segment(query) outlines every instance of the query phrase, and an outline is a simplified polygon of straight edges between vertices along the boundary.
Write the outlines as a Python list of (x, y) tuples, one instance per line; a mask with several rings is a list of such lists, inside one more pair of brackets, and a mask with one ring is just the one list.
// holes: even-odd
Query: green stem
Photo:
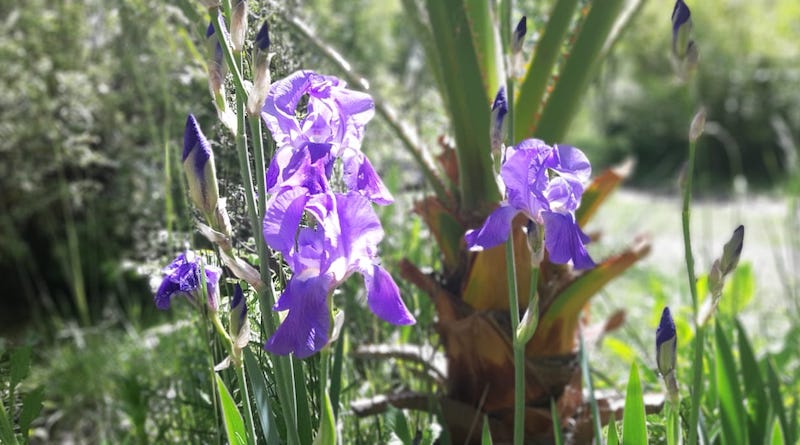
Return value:
[(669, 403), (667, 407), (667, 445), (681, 445), (682, 439), (680, 431), (679, 400), (674, 400)]
[(237, 379), (239, 384), (240, 392), (246, 425), (248, 436), (248, 445), (255, 445), (256, 441), (256, 433), (247, 385), (245, 377), (245, 372), (243, 364), (241, 362), (237, 365), (234, 365), (237, 375)]
[(513, 443), (516, 445), (522, 445), (524, 441), (525, 405), (525, 386), (524, 375), (525, 367), (524, 344), (518, 341), (516, 334), (520, 321), (519, 310), (513, 239), (513, 224), (506, 246), (507, 279), (508, 283), (509, 301), (509, 311), (511, 320), (512, 344), (514, 364), (514, 412)]
[(697, 443), (697, 438), (700, 406), (702, 395), (702, 377), (703, 365), (704, 329), (699, 323), (699, 305), (694, 267), (694, 259), (692, 250), (690, 228), (690, 208), (692, 192), (693, 175), (695, 164), (696, 141), (690, 139), (688, 161), (685, 177), (682, 214), (682, 220), (685, 256), (689, 286), (692, 302), (694, 321), (696, 327), (695, 350), (695, 359), (693, 363), (693, 380), (691, 398), (692, 402), (690, 410), (689, 431), (689, 444)]
[[(0, 429), (0, 439), (3, 439), (4, 442), (8, 442), (11, 445), (17, 445), (17, 440), (1, 397), (0, 400)], [(12, 398), (10, 406), (13, 410), (14, 402)]]

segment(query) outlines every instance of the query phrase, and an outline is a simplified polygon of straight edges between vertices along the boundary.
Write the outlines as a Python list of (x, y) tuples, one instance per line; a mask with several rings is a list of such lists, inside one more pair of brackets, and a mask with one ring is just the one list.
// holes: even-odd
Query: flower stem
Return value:
[(243, 364), (240, 362), (234, 365), (237, 375), (240, 391), (240, 395), (244, 412), (244, 418), (246, 425), (248, 437), (248, 445), (255, 445), (256, 441), (256, 433), (247, 385), (245, 377), (245, 372)]
[(693, 362), (693, 378), (689, 426), (689, 444), (697, 443), (697, 438), (700, 406), (702, 395), (703, 349), (704, 345), (704, 329), (699, 322), (699, 305), (694, 267), (694, 259), (692, 250), (690, 230), (690, 209), (692, 194), (692, 186), (695, 163), (696, 141), (690, 138), (688, 159), (683, 194), (682, 221), (686, 265), (696, 331), (695, 338), (695, 358)]
[(512, 230), (506, 243), (506, 253), (507, 275), (509, 298), (509, 310), (511, 321), (512, 343), (514, 366), (514, 414), (513, 441), (514, 445), (522, 445), (524, 441), (525, 405), (525, 384), (524, 375), (525, 367), (524, 344), (518, 341), (516, 334), (520, 322), (514, 250), (513, 223)]

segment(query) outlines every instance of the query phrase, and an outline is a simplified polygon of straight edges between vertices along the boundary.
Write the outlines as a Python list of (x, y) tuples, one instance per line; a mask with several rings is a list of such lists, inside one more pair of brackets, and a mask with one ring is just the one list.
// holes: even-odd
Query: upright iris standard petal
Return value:
[(218, 310), (218, 282), (221, 276), (221, 270), (215, 266), (202, 264), (200, 259), (192, 250), (178, 255), (163, 271), (165, 275), (154, 297), (154, 301), (158, 309), (164, 310), (169, 309), (173, 298), (182, 295), (195, 302), (201, 297), (205, 288), (206, 294), (206, 302), (210, 310), (214, 311)]
[(215, 211), (219, 196), (213, 152), (208, 141), (202, 132), (194, 116), (190, 114), (187, 119), (184, 136), (184, 144), (182, 160), (191, 198), (195, 206), (202, 211), (211, 214)]
[(675, 368), (676, 349), (677, 341), (676, 330), (674, 322), (668, 307), (664, 307), (659, 325), (656, 332), (656, 356), (658, 368), (661, 374), (665, 376), (671, 373)]
[[(311, 71), (298, 71), (272, 84), (262, 109), (262, 118), (273, 135), (278, 149), (268, 174), (270, 188), (279, 185), (287, 176), (283, 171), (288, 167), (287, 161), (293, 157), (282, 152), (294, 152), (310, 145), (324, 146), (330, 159), (341, 158), (345, 161), (346, 176), (345, 183), (349, 190), (357, 191), (378, 204), (391, 203), (392, 197), (361, 150), (366, 124), (374, 117), (374, 102), (368, 94), (348, 89), (345, 82), (335, 77), (321, 75)], [(303, 118), (299, 120), (297, 107), (305, 96), (308, 100)], [(325, 169), (326, 178), (330, 179), (331, 169)]]

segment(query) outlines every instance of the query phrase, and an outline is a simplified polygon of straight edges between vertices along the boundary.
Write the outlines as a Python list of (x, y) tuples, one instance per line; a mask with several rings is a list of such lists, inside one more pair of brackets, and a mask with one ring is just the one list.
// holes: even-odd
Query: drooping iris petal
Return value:
[(179, 284), (169, 279), (164, 279), (158, 289), (154, 300), (156, 305), (159, 310), (168, 310), (171, 305), (171, 300), (177, 293), (181, 292)]
[(285, 319), (265, 345), (266, 350), (276, 354), (286, 355), (293, 352), (297, 358), (306, 358), (323, 348), (328, 340), (328, 332), (330, 328), (330, 316), (326, 302), (328, 290), (324, 279), (312, 279), (304, 281), (292, 279), (280, 299), (285, 301), (284, 305), (288, 307), (289, 311)]
[(367, 290), (367, 300), (370, 310), (376, 315), (383, 320), (396, 325), (407, 325), (414, 324), (416, 320), (407, 308), (401, 299), (399, 289), (389, 273), (384, 269), (377, 265), (373, 265), (372, 267), (362, 272)]
[(511, 229), (511, 222), (519, 210), (508, 205), (502, 205), (489, 215), (481, 228), (477, 230), (468, 230), (465, 235), (466, 244), (469, 249), (473, 251), (478, 251), (487, 249), (499, 245), (507, 240)]
[(572, 260), (576, 269), (585, 269), (593, 267), (595, 264), (586, 251), (585, 244), (591, 240), (581, 231), (572, 214), (565, 214), (553, 212), (542, 212), (542, 217), (544, 221), (545, 235), (544, 233), (545, 246), (549, 254), (550, 260), (555, 263), (563, 264)]
[(298, 187), (286, 190), (274, 196), (267, 206), (262, 228), (265, 242), (271, 247), (286, 256), (294, 245), (296, 235), (300, 225), (309, 197), (306, 190)]
[(393, 197), (384, 184), (367, 157), (360, 151), (349, 151), (344, 156), (343, 162), (344, 166), (343, 173), (343, 179), (345, 184), (349, 190), (358, 190), (371, 201), (381, 205), (387, 205), (393, 203)]

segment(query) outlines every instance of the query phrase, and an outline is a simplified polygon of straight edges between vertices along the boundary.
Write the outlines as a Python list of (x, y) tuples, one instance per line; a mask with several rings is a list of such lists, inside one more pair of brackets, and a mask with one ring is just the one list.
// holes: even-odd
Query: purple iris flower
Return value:
[(218, 284), (221, 274), (221, 269), (211, 265), (203, 265), (198, 255), (191, 251), (187, 251), (178, 255), (175, 260), (162, 270), (166, 275), (158, 289), (154, 299), (158, 309), (165, 310), (169, 309), (173, 298), (182, 295), (194, 302), (202, 297), (203, 285), (203, 278), (205, 281), (205, 286), (207, 297), (207, 302), (209, 309), (216, 311), (218, 307)]
[(505, 187), (506, 200), (490, 215), (480, 229), (467, 231), (465, 237), (468, 247), (475, 252), (499, 245), (508, 239), (513, 218), (521, 212), (537, 224), (544, 227), (544, 241), (551, 262), (563, 264), (571, 260), (576, 269), (592, 268), (595, 264), (586, 251), (585, 245), (590, 241), (577, 224), (574, 213), (578, 206), (584, 190), (584, 183), (590, 178), (591, 166), (585, 155), (578, 149), (568, 145), (550, 146), (539, 140), (527, 139), (507, 149), (500, 176)]
[[(393, 198), (361, 149), (365, 126), (374, 115), (374, 102), (368, 94), (347, 89), (345, 82), (335, 77), (321, 75), (308, 70), (298, 71), (279, 81), (273, 82), (262, 110), (262, 117), (274, 137), (278, 150), (269, 166), (267, 184), (271, 192), (287, 178), (287, 167), (295, 152), (311, 144), (326, 148), (332, 159), (341, 158), (343, 162), (344, 182), (349, 190), (357, 191), (375, 203), (383, 205), (391, 203)], [(305, 115), (301, 118), (297, 118), (297, 108), (302, 98), (308, 96), (308, 102)]]
[[(264, 347), (275, 354), (293, 353), (299, 358), (305, 358), (320, 350), (327, 343), (330, 324), (328, 297), (333, 290), (356, 271), (363, 276), (367, 290), (367, 303), (372, 312), (385, 321), (398, 325), (414, 324), (415, 320), (400, 298), (399, 289), (389, 273), (375, 262), (379, 243), (385, 235), (380, 222), (368, 199), (359, 193), (306, 195), (300, 187), (280, 193), (287, 198), (275, 200), (272, 207), (273, 212), (265, 217), (265, 237), (268, 243), (276, 241), (294, 274), (273, 309), (280, 311), (289, 310), (286, 318)], [(296, 228), (307, 206), (299, 203), (317, 200), (316, 206), (308, 206), (317, 222), (315, 227)], [(276, 215), (284, 222), (291, 221), (292, 232), (277, 233), (270, 230), (281, 225), (269, 220)]]

